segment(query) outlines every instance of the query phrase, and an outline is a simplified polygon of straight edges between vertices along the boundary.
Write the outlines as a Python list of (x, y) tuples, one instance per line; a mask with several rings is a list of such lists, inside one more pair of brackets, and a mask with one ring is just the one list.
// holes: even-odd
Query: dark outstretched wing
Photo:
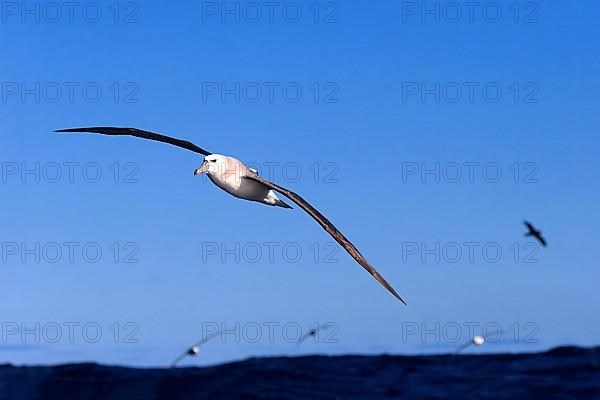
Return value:
[(188, 351), (186, 351), (178, 356), (171, 364), (170, 368), (175, 368), (179, 362), (185, 358), (188, 354)]
[(458, 348), (456, 349), (454, 354), (458, 354), (462, 352), (464, 350), (472, 345), (474, 343), (471, 341), (462, 345)]
[(229, 333), (233, 331), (227, 330), (223, 332), (219, 331), (216, 332), (216, 333), (209, 335), (208, 335), (199, 341), (194, 344), (194, 346), (200, 346), (206, 343), (214, 338), (219, 337), (224, 333)]
[(246, 176), (246, 178), (251, 179), (264, 185), (280, 193), (290, 199), (305, 211), (323, 227), (345, 250), (383, 286), (398, 299), (406, 305), (407, 304), (398, 294), (388, 282), (384, 279), (349, 240), (324, 216), (301, 197), (295, 193), (280, 186), (264, 179), (256, 175), (257, 176)]
[(539, 240), (541, 244), (545, 247), (547, 246), (547, 243), (545, 239), (541, 234), (538, 234), (534, 236)]
[(502, 330), (495, 330), (491, 332), (487, 332), (484, 335), (482, 331), (482, 335), (486, 341), (488, 341), (490, 337), (497, 337), (497, 335), (500, 335), (500, 338), (502, 335), (509, 334), (510, 332)]
[(176, 146), (207, 156), (211, 154), (211, 153), (199, 147), (188, 141), (178, 139), (155, 133), (134, 128), (102, 127), (90, 127), (86, 128), (77, 128), (56, 130), (57, 133), (96, 133), (115, 136), (131, 136), (167, 143)]
[(530, 232), (534, 231), (535, 229), (532, 224), (527, 221), (524, 221), (524, 223)]

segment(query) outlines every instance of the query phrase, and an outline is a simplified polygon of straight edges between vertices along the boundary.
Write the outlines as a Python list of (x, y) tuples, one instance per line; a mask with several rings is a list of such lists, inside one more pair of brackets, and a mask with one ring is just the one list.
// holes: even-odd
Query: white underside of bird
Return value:
[(214, 184), (228, 193), (238, 198), (257, 202), (273, 206), (277, 206), (285, 208), (292, 208), (276, 196), (273, 190), (266, 186), (258, 182), (244, 178), (251, 175), (257, 175), (257, 171), (250, 168), (241, 161), (232, 157), (216, 154), (212, 154), (206, 157), (202, 166), (194, 171), (194, 175), (198, 175), (205, 173)]

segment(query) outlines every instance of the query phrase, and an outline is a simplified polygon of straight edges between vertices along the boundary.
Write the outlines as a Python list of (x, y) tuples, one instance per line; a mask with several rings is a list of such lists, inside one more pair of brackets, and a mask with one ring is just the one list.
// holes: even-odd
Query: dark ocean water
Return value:
[(207, 368), (182, 368), (173, 370), (112, 367), (90, 364), (69, 365), (50, 367), (24, 367), (0, 366), (0, 395), (2, 399), (217, 399), (221, 398), (272, 399), (384, 399), (392, 398), (465, 399), (600, 399), (600, 348), (590, 349), (563, 347), (545, 353), (510, 355), (412, 356), (317, 356), (293, 358), (259, 358)]

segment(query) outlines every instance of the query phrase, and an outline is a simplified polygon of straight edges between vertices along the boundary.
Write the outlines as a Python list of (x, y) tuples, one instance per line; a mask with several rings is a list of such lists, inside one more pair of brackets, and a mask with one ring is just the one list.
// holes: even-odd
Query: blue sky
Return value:
[[(450, 351), (469, 338), (469, 327), (494, 326), (512, 333), (478, 351), (534, 351), (564, 344), (595, 345), (600, 334), (597, 256), (598, 150), (598, 15), (600, 7), (593, 1), (567, 2), (484, 2), (473, 11), (450, 2), (398, 2), (282, 2), (271, 11), (263, 3), (239, 2), (239, 22), (217, 2), (186, 2), (175, 5), (138, 3), (81, 3), (75, 10), (34, 2), (3, 4), (1, 19), (2, 123), (2, 262), (0, 266), (3, 363), (34, 364), (86, 361), (139, 366), (163, 366), (206, 331), (222, 324), (240, 334), (209, 345), (197, 364), (211, 364), (253, 356), (313, 353), (430, 353)], [(195, 154), (163, 144), (93, 135), (59, 136), (49, 133), (56, 128), (97, 125), (132, 126), (185, 138), (213, 152), (228, 154), (258, 166), (262, 174), (299, 193), (329, 217), (357, 246), (410, 304), (403, 307), (343, 252), (303, 211), (276, 209), (234, 199), (192, 173), (203, 161)], [(332, 322), (331, 335), (295, 348), (294, 329)], [(543, 229), (550, 246), (538, 249), (524, 236), (523, 218)], [(237, 2), (225, 2), (234, 11)]]

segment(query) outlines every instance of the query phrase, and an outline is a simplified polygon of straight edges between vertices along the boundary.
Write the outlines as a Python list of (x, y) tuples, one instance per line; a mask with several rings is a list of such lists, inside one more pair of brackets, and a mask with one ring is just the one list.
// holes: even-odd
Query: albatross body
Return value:
[(252, 175), (257, 175), (256, 171), (250, 168), (241, 161), (232, 157), (216, 154), (212, 154), (206, 157), (202, 166), (194, 171), (195, 176), (205, 173), (214, 184), (228, 193), (238, 198), (284, 208), (292, 208), (277, 197), (272, 189), (259, 182), (246, 178)]
[(71, 133), (97, 133), (112, 136), (131, 136), (165, 143), (189, 150), (203, 155), (205, 158), (202, 166), (194, 171), (194, 175), (206, 173), (211, 181), (226, 192), (236, 197), (269, 205), (285, 208), (292, 208), (277, 197), (275, 191), (292, 201), (309, 215), (346, 250), (346, 252), (395, 297), (403, 303), (407, 304), (395, 290), (377, 271), (358, 250), (328, 219), (309, 203), (296, 193), (260, 177), (257, 172), (235, 158), (212, 153), (188, 141), (134, 128), (104, 127), (89, 127), (58, 130), (54, 132)]

